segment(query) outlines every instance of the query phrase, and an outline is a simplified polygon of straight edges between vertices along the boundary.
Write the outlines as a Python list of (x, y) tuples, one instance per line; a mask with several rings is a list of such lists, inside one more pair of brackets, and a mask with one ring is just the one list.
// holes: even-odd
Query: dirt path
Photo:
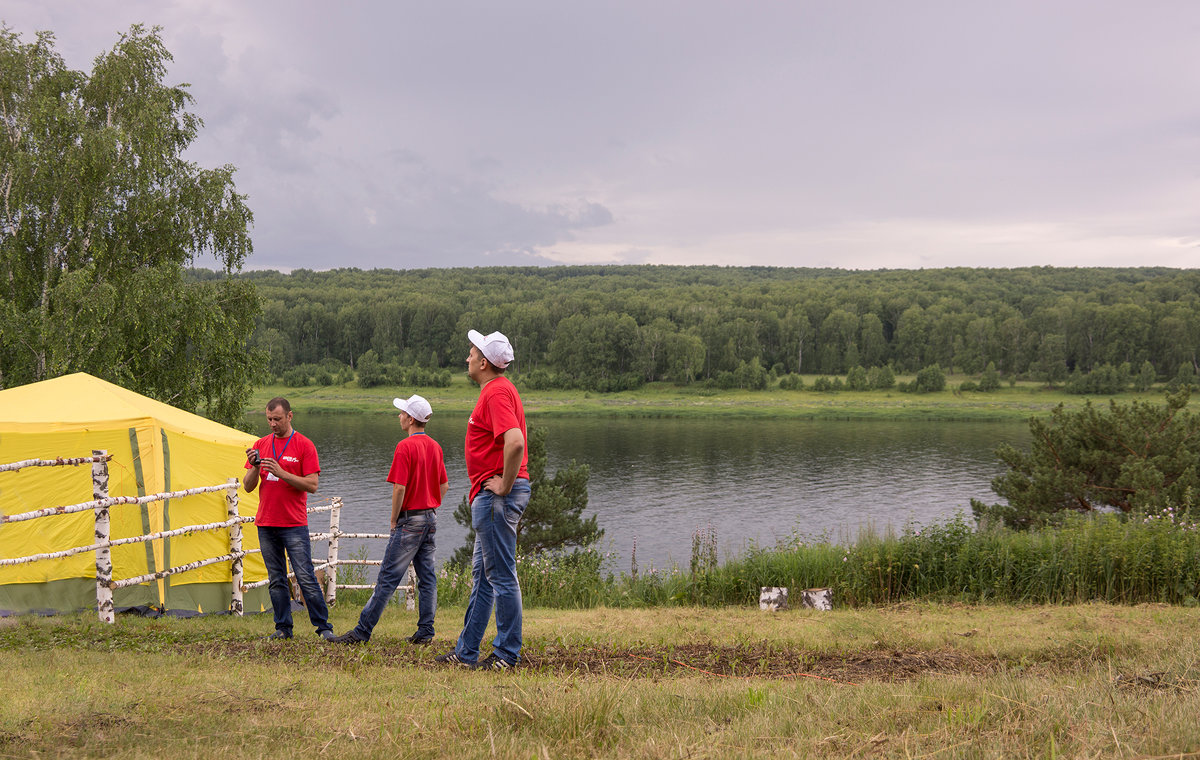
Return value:
[[(614, 647), (545, 645), (525, 648), (521, 669), (556, 675), (605, 676), (651, 678), (687, 676), (771, 678), (811, 678), (854, 683), (869, 680), (908, 680), (928, 674), (951, 674), (986, 675), (1005, 667), (1000, 659), (948, 649), (926, 650), (871, 650), (832, 653), (781, 648), (768, 642), (746, 645), (689, 644), (670, 647), (652, 646)], [(450, 641), (430, 647), (418, 647), (404, 643), (382, 642), (348, 646), (235, 640), (209, 642), (184, 648), (202, 655), (225, 659), (295, 662), (299, 665), (344, 668), (364, 665), (390, 667), (443, 667), (432, 659), (450, 648)]]

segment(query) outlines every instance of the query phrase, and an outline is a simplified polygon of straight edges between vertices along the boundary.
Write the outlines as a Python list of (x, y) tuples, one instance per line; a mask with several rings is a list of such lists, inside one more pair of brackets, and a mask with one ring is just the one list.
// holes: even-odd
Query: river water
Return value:
[[(1030, 436), (1025, 422), (833, 421), (806, 420), (530, 418), (529, 424), (547, 429), (548, 473), (573, 459), (591, 466), (588, 515), (595, 514), (605, 534), (599, 548), (610, 555), (609, 569), (628, 573), (635, 544), (639, 569), (689, 565), (694, 531), (715, 531), (721, 561), (740, 552), (751, 542), (766, 546), (797, 533), (813, 538), (850, 539), (864, 526), (878, 531), (937, 522), (968, 511), (971, 497), (995, 502), (989, 481), (1004, 470), (993, 451), (1002, 442), (1027, 447)], [(320, 496), (342, 496), (346, 504), (340, 526), (346, 532), (386, 532), (392, 486), (385, 481), (394, 448), (402, 433), (394, 416), (353, 414), (305, 415), (297, 410), (294, 426), (316, 442), (322, 465)], [(450, 482), (438, 525), (439, 562), (465, 542), (466, 530), (454, 521), (453, 511), (468, 489), (462, 450), (467, 415), (435, 415), (426, 431), (443, 446)], [(324, 515), (314, 518), (313, 530), (324, 527)], [(260, 435), (268, 432), (264, 421), (257, 420)]]

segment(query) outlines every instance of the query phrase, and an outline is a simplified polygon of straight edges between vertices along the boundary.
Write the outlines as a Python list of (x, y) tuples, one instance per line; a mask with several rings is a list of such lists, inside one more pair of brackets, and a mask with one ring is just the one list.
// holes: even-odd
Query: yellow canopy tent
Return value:
[[(221, 484), (244, 473), (245, 452), (255, 437), (84, 374), (80, 373), (0, 391), (0, 464), (35, 459), (90, 457), (93, 449), (105, 449), (112, 457), (109, 466), (109, 496), (138, 496)], [(0, 612), (64, 611), (95, 607), (95, 555), (89, 551), (71, 557), (0, 567)], [(230, 604), (231, 564), (222, 562), (113, 592), (116, 609), (147, 606), (178, 614), (224, 611)], [(0, 513), (11, 515), (54, 506), (65, 506), (93, 500), (90, 466), (28, 467), (0, 473)], [(226, 520), (225, 491), (136, 505), (117, 505), (110, 508), (111, 538), (115, 539)], [(129, 578), (229, 553), (228, 533), (222, 529), (112, 548), (113, 579)], [(0, 559), (54, 552), (94, 543), (94, 514), (90, 511), (0, 524)], [(260, 555), (254, 553), (244, 559), (244, 583), (252, 583), (267, 577)], [(261, 610), (270, 605), (264, 586), (246, 593), (245, 610)], [(240, 515), (256, 515), (258, 496), (238, 489)], [(257, 549), (257, 535), (251, 523), (244, 532), (243, 549)]]

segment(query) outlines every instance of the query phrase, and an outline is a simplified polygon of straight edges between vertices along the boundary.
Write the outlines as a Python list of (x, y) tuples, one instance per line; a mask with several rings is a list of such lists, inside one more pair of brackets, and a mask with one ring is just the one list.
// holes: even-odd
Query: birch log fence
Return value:
[[(95, 515), (95, 542), (90, 545), (20, 557), (0, 559), (0, 566), (17, 565), (67, 557), (89, 552), (95, 553), (97, 611), (101, 622), (115, 623), (112, 591), (117, 589), (144, 583), (213, 564), (231, 562), (230, 614), (243, 615), (243, 596), (245, 591), (269, 584), (268, 580), (243, 584), (243, 560), (248, 554), (260, 553), (258, 549), (244, 550), (242, 546), (242, 525), (255, 522), (254, 516), (240, 516), (238, 505), (239, 479), (231, 478), (226, 483), (136, 497), (108, 495), (108, 463), (111, 457), (105, 450), (93, 450), (90, 457), (32, 459), (0, 465), (0, 472), (15, 471), (28, 467), (51, 467), (92, 465), (93, 500), (75, 505), (50, 507), (13, 515), (0, 514), (0, 525), (90, 511)], [(119, 539), (111, 539), (109, 511), (112, 506), (140, 504), (225, 491), (226, 520)], [(129, 578), (113, 579), (111, 547), (160, 540), (200, 532), (222, 530), (229, 532), (229, 553)], [(339, 560), (339, 538), (388, 539), (389, 534), (343, 533), (339, 528), (342, 499), (333, 496), (327, 504), (308, 507), (309, 514), (330, 512), (330, 527), (327, 533), (310, 534), (313, 539), (327, 541), (328, 550), (325, 562), (314, 569), (325, 571), (327, 600), (335, 603), (337, 589), (374, 589), (374, 584), (337, 584), (338, 565), (381, 565), (381, 560), (359, 559)], [(414, 584), (411, 565), (402, 586), (408, 609), (413, 610)]]

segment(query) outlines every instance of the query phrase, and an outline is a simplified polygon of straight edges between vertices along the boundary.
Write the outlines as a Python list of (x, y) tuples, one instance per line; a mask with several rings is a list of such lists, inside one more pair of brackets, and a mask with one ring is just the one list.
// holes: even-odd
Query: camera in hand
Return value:
[(247, 460), (251, 466), (259, 466), (261, 463), (261, 458), (259, 454), (256, 450), (250, 450), (247, 455)]

